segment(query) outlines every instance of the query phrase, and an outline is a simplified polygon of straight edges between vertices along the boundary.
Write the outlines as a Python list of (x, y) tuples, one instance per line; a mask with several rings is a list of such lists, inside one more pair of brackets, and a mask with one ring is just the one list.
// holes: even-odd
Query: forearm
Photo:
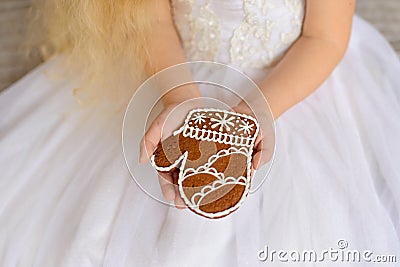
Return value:
[(171, 20), (164, 19), (160, 19), (152, 22), (151, 27), (151, 31), (148, 36), (148, 41), (146, 49), (147, 49), (148, 57), (146, 64), (146, 74), (150, 76), (157, 72), (176, 64), (182, 63), (186, 61), (179, 39), (178, 35)]
[[(154, 12), (152, 16), (153, 18), (150, 23), (151, 29), (148, 35), (147, 54), (148, 54), (145, 71), (148, 76), (150, 76), (164, 69), (177, 64), (186, 62), (186, 60), (180, 41), (178, 34), (174, 25), (169, 4), (165, 3), (165, 1), (161, 1), (155, 4)], [(192, 99), (200, 96), (199, 92), (196, 86), (192, 85), (187, 85), (178, 88), (164, 95), (162, 101), (163, 99), (164, 104), (180, 103), (188, 99)], [(188, 71), (185, 75), (191, 75)]]
[(306, 0), (306, 11), (301, 36), (293, 45), (281, 61), (265, 79), (261, 82), (260, 86), (271, 107), (275, 119), (291, 107), (306, 97), (319, 87), (323, 81), (327, 78), (342, 58), (346, 50), (350, 36), (352, 20), (356, 0)]
[(260, 83), (260, 87), (270, 106), (274, 117), (276, 119), (287, 110), (316, 90), (330, 74), (340, 61), (345, 51), (346, 45), (342, 45), (319, 38), (301, 36), (295, 43), (279, 63), (264, 80)]

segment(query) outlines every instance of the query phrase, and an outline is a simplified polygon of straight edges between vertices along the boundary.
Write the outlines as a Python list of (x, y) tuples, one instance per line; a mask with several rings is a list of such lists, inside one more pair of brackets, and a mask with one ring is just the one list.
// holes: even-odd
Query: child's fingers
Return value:
[(186, 206), (184, 202), (179, 193), (180, 192), (176, 192), (175, 195), (175, 199), (174, 203), (176, 208), (179, 209), (185, 209), (186, 207)]
[(175, 191), (175, 199), (174, 203), (176, 208), (181, 209), (185, 209), (186, 207), (186, 206), (182, 198), (181, 198), (177, 184), (178, 184), (179, 174), (179, 173), (180, 172), (176, 171), (172, 173), (173, 182), (176, 186), (174, 187)]
[(139, 161), (139, 163), (145, 163), (147, 159), (146, 149), (145, 148), (145, 144), (146, 142), (144, 137), (143, 137), (140, 143)]
[(257, 136), (256, 137), (254, 144), (255, 147), (259, 146), (262, 141), (263, 141), (264, 137), (262, 133), (262, 132), (261, 128)]
[(160, 128), (158, 120), (155, 120), (151, 125), (148, 130), (145, 134), (141, 141), (140, 147), (140, 151), (139, 162), (142, 163), (146, 162), (151, 156), (161, 139), (161, 128)]
[(159, 177), (158, 175), (160, 187), (163, 195), (167, 201), (173, 201), (175, 198), (176, 193), (175, 190), (175, 186), (172, 181), (172, 177), (171, 174), (167, 173), (159, 173)]
[(252, 161), (252, 169), (257, 170), (261, 164), (260, 165), (261, 159), (261, 151), (257, 151), (253, 156)]
[(256, 152), (253, 156), (252, 163), (252, 167), (256, 170), (271, 160), (273, 152), (272, 152), (270, 148), (266, 147), (263, 143), (265, 142), (263, 141), (261, 141), (257, 146), (256, 148)]

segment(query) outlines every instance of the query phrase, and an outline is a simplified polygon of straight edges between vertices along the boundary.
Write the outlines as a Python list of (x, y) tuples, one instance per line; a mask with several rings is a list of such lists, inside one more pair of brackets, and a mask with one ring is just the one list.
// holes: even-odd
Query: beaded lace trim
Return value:
[[(297, 39), (301, 32), (304, 13), (304, 0), (242, 0), (244, 17), (240, 25), (234, 29), (230, 38), (229, 54), (231, 63), (242, 68), (267, 68), (273, 66), (277, 60), (279, 60), (283, 52)], [(210, 6), (211, 0), (172, 0), (172, 4), (183, 4), (187, 6), (188, 12), (184, 15), (185, 19), (188, 23), (181, 22), (175, 23), (181, 35), (184, 49), (188, 60), (206, 60), (215, 61), (221, 44), (221, 22), (218, 16)], [(274, 8), (285, 8), (291, 18), (287, 30), (283, 29), (270, 15)], [(196, 4), (199, 8), (194, 8)]]
[(214, 61), (219, 49), (220, 43), (220, 22), (218, 17), (210, 7), (211, 0), (205, 0), (203, 4), (200, 7), (198, 11), (194, 12), (194, 8), (195, 0), (176, 0), (171, 2), (172, 4), (176, 3), (185, 4), (188, 11), (188, 13), (184, 15), (189, 24), (181, 23), (176, 24), (179, 32), (188, 34), (190, 36), (184, 36), (183, 40), (183, 45), (187, 58), (193, 60), (205, 60)]

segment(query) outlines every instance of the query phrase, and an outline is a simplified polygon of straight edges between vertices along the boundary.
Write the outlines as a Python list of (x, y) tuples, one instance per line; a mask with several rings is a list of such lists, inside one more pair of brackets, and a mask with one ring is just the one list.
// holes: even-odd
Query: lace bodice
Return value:
[(175, 23), (181, 39), (188, 60), (207, 60), (225, 63), (243, 69), (267, 69), (274, 65), (290, 46), (300, 35), (303, 21), (304, 9), (304, 0), (172, 0), (172, 9)]

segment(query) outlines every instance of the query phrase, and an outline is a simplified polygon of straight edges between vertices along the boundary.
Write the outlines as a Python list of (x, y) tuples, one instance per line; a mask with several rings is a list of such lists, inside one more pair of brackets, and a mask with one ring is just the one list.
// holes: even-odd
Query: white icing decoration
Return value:
[[(220, 179), (218, 179), (212, 184), (210, 189), (210, 185), (205, 186), (204, 193), (200, 195), (200, 199), (196, 200), (196, 204), (194, 204), (195, 198), (188, 199), (183, 190), (182, 181), (182, 172), (180, 172), (178, 182), (178, 188), (181, 196), (185, 203), (192, 209), (197, 213), (211, 219), (221, 217), (229, 214), (237, 209), (241, 206), (245, 199), (248, 193), (250, 188), (250, 183), (248, 178), (244, 183), (243, 180), (244, 177), (240, 176), (240, 177), (236, 179), (232, 177), (228, 177), (223, 185), (228, 184), (235, 184), (244, 185), (245, 189), (239, 201), (233, 206), (228, 209), (215, 213), (210, 213), (202, 211), (198, 205), (205, 196), (209, 193), (218, 189), (215, 185), (222, 183)], [(235, 179), (235, 182), (231, 182), (230, 178)], [(214, 189), (212, 189), (212, 185), (214, 185)], [(248, 171), (248, 177), (250, 177)]]
[(176, 161), (169, 166), (167, 167), (161, 167), (156, 165), (155, 161), (155, 157), (153, 154), (150, 160), (151, 163), (153, 167), (157, 170), (162, 172), (166, 172), (170, 171), (178, 166), (180, 162), (186, 162), (186, 158), (188, 157), (188, 153), (187, 151), (181, 155)]
[(244, 132), (242, 133), (245, 134), (249, 135), (253, 129), (254, 125), (249, 122), (246, 120), (241, 123), (243, 124), (240, 124), (238, 131), (240, 132)]
[[(225, 185), (230, 185), (228, 184), (235, 185), (241, 185), (246, 186), (247, 181), (246, 180), (243, 176), (241, 176), (237, 178), (231, 177), (229, 177), (223, 180), (219, 180), (219, 179), (215, 181), (210, 185), (204, 186), (200, 192), (196, 193), (192, 196), (190, 200), (192, 204), (196, 207), (199, 207), (199, 205), (202, 199), (208, 194), (216, 190)], [(196, 197), (200, 198), (196, 201), (195, 199)]]
[(234, 147), (230, 147), (230, 148), (224, 150), (220, 150), (217, 154), (213, 155), (209, 158), (207, 163), (204, 165), (207, 167), (211, 166), (215, 161), (222, 157), (230, 155), (236, 153), (244, 155), (245, 157), (252, 156), (249, 154), (249, 150), (245, 147), (238, 148)]
[(211, 118), (211, 121), (216, 123), (212, 124), (211, 128), (213, 128), (213, 129), (219, 126), (219, 131), (221, 131), (225, 128), (228, 131), (230, 131), (230, 127), (235, 125), (234, 124), (232, 121), (235, 118), (233, 117), (228, 118), (228, 114), (226, 112), (222, 117), (220, 113), (216, 113), (215, 115), (219, 118)]
[(206, 115), (202, 113), (198, 113), (193, 116), (194, 121), (196, 124), (200, 124), (204, 122), (205, 122)]

